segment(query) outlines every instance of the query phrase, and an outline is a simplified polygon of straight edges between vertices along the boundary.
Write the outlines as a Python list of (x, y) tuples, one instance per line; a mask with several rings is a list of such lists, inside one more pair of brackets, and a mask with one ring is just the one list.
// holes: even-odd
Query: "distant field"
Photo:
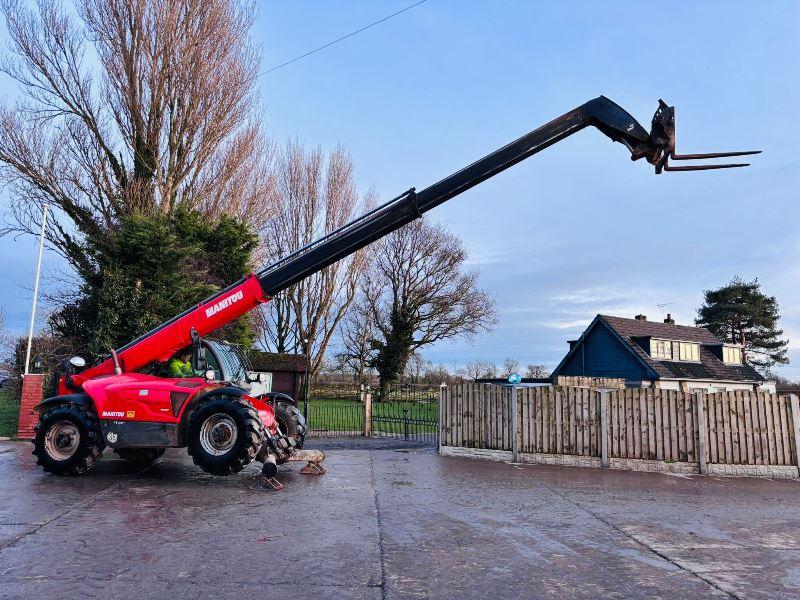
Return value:
[(14, 401), (11, 393), (5, 389), (0, 389), (0, 437), (15, 437), (17, 433), (19, 410), (19, 403)]

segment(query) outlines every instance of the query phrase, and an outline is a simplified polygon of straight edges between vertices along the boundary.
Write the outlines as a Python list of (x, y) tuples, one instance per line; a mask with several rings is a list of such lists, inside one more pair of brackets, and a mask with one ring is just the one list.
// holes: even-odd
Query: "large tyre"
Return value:
[(143, 469), (150, 466), (157, 460), (164, 455), (166, 448), (120, 448), (113, 451), (122, 459), (135, 468), (139, 469)]
[(263, 443), (263, 426), (256, 410), (249, 402), (239, 397), (219, 396), (210, 399), (195, 410), (190, 418), (189, 426), (188, 451), (194, 462), (206, 472), (216, 475), (227, 475), (238, 472), (254, 460)]
[(300, 410), (296, 407), (292, 405), (284, 403), (277, 403), (276, 407), (275, 416), (280, 432), (294, 440), (295, 444), (295, 448), (300, 449), (303, 447), (305, 436), (307, 432), (307, 427), (305, 418)]
[(104, 447), (99, 421), (96, 413), (91, 406), (71, 404), (65, 404), (54, 407), (40, 415), (39, 422), (35, 428), (34, 447), (33, 453), (37, 458), (37, 462), (45, 471), (58, 475), (78, 475), (86, 473), (101, 458)]

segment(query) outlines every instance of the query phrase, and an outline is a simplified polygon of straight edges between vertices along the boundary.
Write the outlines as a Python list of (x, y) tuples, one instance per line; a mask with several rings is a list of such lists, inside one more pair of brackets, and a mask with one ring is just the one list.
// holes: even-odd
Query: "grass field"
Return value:
[(15, 437), (17, 433), (19, 410), (19, 403), (13, 400), (12, 395), (9, 390), (4, 389), (0, 389), (0, 437)]
[[(373, 414), (373, 431), (402, 434), (406, 425), (403, 421), (404, 417), (409, 420), (408, 427), (412, 434), (435, 433), (437, 427), (433, 424), (438, 418), (438, 404), (433, 402), (416, 402), (412, 403), (396, 402), (377, 402), (372, 404)], [(363, 404), (355, 401), (320, 399), (309, 400), (308, 419), (311, 430), (339, 431), (361, 431), (363, 427)], [(428, 423), (417, 423), (416, 420), (430, 421)]]

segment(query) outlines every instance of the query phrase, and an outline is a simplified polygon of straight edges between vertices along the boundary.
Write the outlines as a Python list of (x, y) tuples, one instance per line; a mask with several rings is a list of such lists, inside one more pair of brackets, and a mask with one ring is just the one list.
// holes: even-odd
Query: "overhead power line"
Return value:
[(368, 29), (386, 21), (407, 11), (427, 1), (428, 0), (419, 0), (419, 1), (389, 15), (345, 35), (310, 51), (278, 65), (268, 69), (258, 75), (261, 76), (270, 73), (318, 52), (333, 45), (358, 34)]

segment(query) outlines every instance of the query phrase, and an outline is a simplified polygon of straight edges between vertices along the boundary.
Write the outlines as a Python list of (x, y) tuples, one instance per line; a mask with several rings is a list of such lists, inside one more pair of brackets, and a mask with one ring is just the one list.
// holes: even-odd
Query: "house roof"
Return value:
[(698, 327), (637, 320), (606, 315), (599, 316), (612, 326), (617, 333), (629, 337), (651, 337), (679, 341), (684, 341), (711, 344), (719, 344), (723, 343), (704, 327)]
[[(605, 315), (598, 315), (570, 351), (554, 373), (558, 372), (567, 359), (580, 345), (591, 330), (599, 324), (607, 326), (635, 356), (643, 364), (660, 379), (686, 379), (755, 382), (765, 381), (763, 377), (749, 364), (734, 365), (726, 364), (707, 347), (724, 343), (705, 328), (637, 320)], [(635, 340), (648, 337), (668, 340), (700, 343), (700, 362), (654, 360)]]

